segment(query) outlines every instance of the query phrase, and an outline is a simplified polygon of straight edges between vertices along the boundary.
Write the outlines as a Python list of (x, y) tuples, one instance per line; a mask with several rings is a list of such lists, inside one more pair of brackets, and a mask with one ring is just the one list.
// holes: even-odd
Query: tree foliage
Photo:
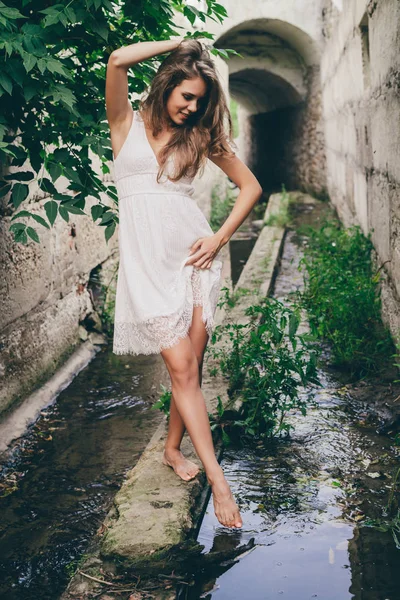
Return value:
[[(98, 199), (91, 209), (92, 220), (105, 228), (106, 241), (113, 235), (118, 219), (117, 195), (115, 186), (104, 177), (110, 172), (108, 164), (112, 157), (104, 100), (106, 67), (109, 55), (116, 48), (141, 41), (159, 40), (177, 36), (214, 38), (212, 34), (202, 31), (184, 32), (174, 24), (174, 11), (181, 11), (193, 25), (196, 18), (205, 21), (207, 17), (221, 23), (226, 16), (225, 8), (213, 0), (207, 0), (207, 11), (200, 11), (186, 4), (185, 0), (74, 0), (58, 3), (47, 0), (9, 0), (7, 5), (0, 0), (0, 94), (2, 109), (0, 117), (0, 196), (3, 200), (2, 215), (13, 215), (11, 227), (16, 241), (26, 243), (30, 238), (39, 243), (39, 237), (32, 224), (50, 228), (59, 216), (68, 222), (71, 215), (84, 215), (88, 196)], [(141, 94), (150, 82), (157, 66), (157, 59), (151, 59), (133, 67), (129, 74), (129, 91)], [(46, 218), (28, 210), (17, 210), (29, 194), (28, 184), (35, 179), (42, 193), (50, 197), (44, 205)], [(213, 53), (227, 57), (229, 51), (212, 49)], [(67, 185), (60, 191), (61, 175), (67, 179)], [(99, 166), (94, 167), (93, 157), (97, 158)], [(111, 201), (105, 201), (104, 192)]]

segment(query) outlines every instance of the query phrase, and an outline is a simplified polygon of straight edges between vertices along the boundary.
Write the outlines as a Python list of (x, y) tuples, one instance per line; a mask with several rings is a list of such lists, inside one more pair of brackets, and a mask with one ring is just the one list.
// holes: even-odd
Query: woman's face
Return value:
[(191, 79), (185, 79), (173, 89), (167, 101), (166, 107), (169, 116), (174, 123), (178, 125), (184, 124), (189, 116), (197, 111), (199, 107), (199, 102), (205, 95), (207, 91), (207, 87), (205, 81), (200, 77), (196, 77)]

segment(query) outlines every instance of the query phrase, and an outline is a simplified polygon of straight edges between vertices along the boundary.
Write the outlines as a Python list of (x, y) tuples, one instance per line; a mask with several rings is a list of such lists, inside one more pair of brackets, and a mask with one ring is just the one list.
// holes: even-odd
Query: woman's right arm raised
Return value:
[(113, 51), (108, 60), (106, 80), (106, 104), (107, 118), (110, 126), (114, 156), (118, 152), (123, 142), (119, 144), (120, 138), (125, 139), (129, 129), (132, 118), (132, 108), (128, 96), (128, 79), (127, 72), (130, 67), (146, 59), (174, 50), (184, 38), (161, 41), (141, 42), (123, 47)]

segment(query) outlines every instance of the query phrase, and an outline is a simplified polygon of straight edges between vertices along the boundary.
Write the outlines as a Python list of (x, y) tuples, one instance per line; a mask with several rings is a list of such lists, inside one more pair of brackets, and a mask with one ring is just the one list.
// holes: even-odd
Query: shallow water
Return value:
[(0, 499), (1, 520), (0, 533), (0, 597), (9, 600), (57, 599), (69, 581), (69, 566), (84, 553), (89, 541), (100, 525), (121, 482), (126, 471), (134, 465), (148, 442), (160, 418), (159, 411), (150, 410), (151, 403), (158, 395), (163, 369), (158, 356), (124, 357), (113, 355), (109, 349), (103, 349), (60, 395), (54, 405), (42, 413), (42, 417), (24, 438), (15, 446), (13, 455), (2, 468), (3, 494), (11, 490), (15, 481), (16, 490)]
[[(327, 600), (398, 600), (400, 596), (400, 551), (396, 547), (391, 531), (383, 532), (361, 525), (369, 518), (377, 519), (383, 515), (394, 476), (399, 466), (400, 449), (390, 437), (378, 435), (373, 423), (365, 419), (365, 408), (349, 397), (342, 380), (328, 369), (320, 372), (322, 387), (304, 391), (317, 404), (309, 409), (306, 417), (294, 411), (289, 419), (295, 427), (290, 439), (277, 441), (269, 447), (231, 448), (225, 450), (222, 465), (241, 510), (244, 525), (241, 531), (232, 531), (220, 526), (214, 515), (211, 498), (198, 535), (198, 542), (204, 546), (204, 554), (224, 551), (228, 554), (235, 548), (254, 540), (254, 547), (236, 559), (208, 567), (191, 574), (191, 585), (181, 585), (176, 598), (220, 600), (270, 600), (281, 598), (292, 600), (322, 599)], [(274, 295), (280, 299), (302, 286), (302, 276), (298, 270), (299, 250), (302, 240), (290, 232), (287, 237)]]
[[(0, 527), (0, 597), (9, 600), (55, 600), (64, 590), (75, 567), (104, 518), (127, 470), (135, 465), (161, 418), (161, 413), (150, 409), (151, 405), (159, 396), (161, 383), (167, 384), (168, 376), (161, 356), (115, 356), (109, 347), (101, 350), (89, 364), (58, 397), (55, 403), (42, 413), (41, 417), (28, 433), (15, 444), (7, 462), (0, 467), (0, 509), (2, 517)], [(232, 259), (233, 276), (238, 278), (254, 243), (246, 239), (235, 244)]]
[[(187, 576), (188, 584), (178, 586), (177, 599), (271, 600), (279, 597), (294, 600), (320, 599), (327, 600), (398, 600), (400, 596), (399, 554), (390, 531), (386, 533), (360, 526), (367, 517), (381, 517), (399, 460), (399, 449), (388, 436), (379, 436), (365, 418), (365, 408), (349, 398), (343, 382), (328, 370), (320, 373), (323, 388), (308, 391), (317, 404), (304, 418), (300, 413), (291, 416), (295, 429), (290, 440), (282, 440), (268, 447), (232, 448), (225, 451), (222, 465), (242, 510), (244, 528), (238, 533), (218, 526), (210, 500), (198, 537), (205, 554), (230, 551), (254, 539), (254, 547), (234, 560), (206, 564)], [(133, 466), (145, 447), (161, 417), (158, 411), (150, 411), (150, 404), (158, 395), (164, 370), (161, 357), (117, 357), (104, 348), (58, 398), (15, 449), (12, 457), (2, 470), (5, 493), (15, 485), (16, 490), (0, 500), (1, 519), (0, 542), (0, 597), (9, 600), (55, 600), (65, 588), (76, 560), (84, 554), (90, 540), (100, 525), (127, 470)], [(295, 235), (288, 235), (280, 271), (275, 287), (275, 295), (281, 297), (301, 286), (302, 276), (297, 270), (298, 252)], [(161, 597), (153, 585), (154, 598)]]
[(235, 286), (256, 242), (258, 237), (254, 236), (255, 237), (240, 237), (230, 240), (231, 271), (232, 286)]

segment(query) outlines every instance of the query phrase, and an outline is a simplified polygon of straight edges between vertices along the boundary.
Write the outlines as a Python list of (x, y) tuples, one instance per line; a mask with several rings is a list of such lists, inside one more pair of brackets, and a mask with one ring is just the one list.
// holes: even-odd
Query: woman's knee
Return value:
[(171, 379), (172, 385), (186, 386), (191, 384), (198, 385), (199, 377), (199, 363), (196, 354), (191, 346), (182, 344), (182, 347), (172, 352), (163, 353), (163, 357), (166, 363)]
[(182, 386), (186, 387), (192, 385), (197, 385), (199, 380), (199, 369), (196, 357), (194, 356), (189, 359), (182, 359), (174, 363), (170, 371), (172, 386)]

